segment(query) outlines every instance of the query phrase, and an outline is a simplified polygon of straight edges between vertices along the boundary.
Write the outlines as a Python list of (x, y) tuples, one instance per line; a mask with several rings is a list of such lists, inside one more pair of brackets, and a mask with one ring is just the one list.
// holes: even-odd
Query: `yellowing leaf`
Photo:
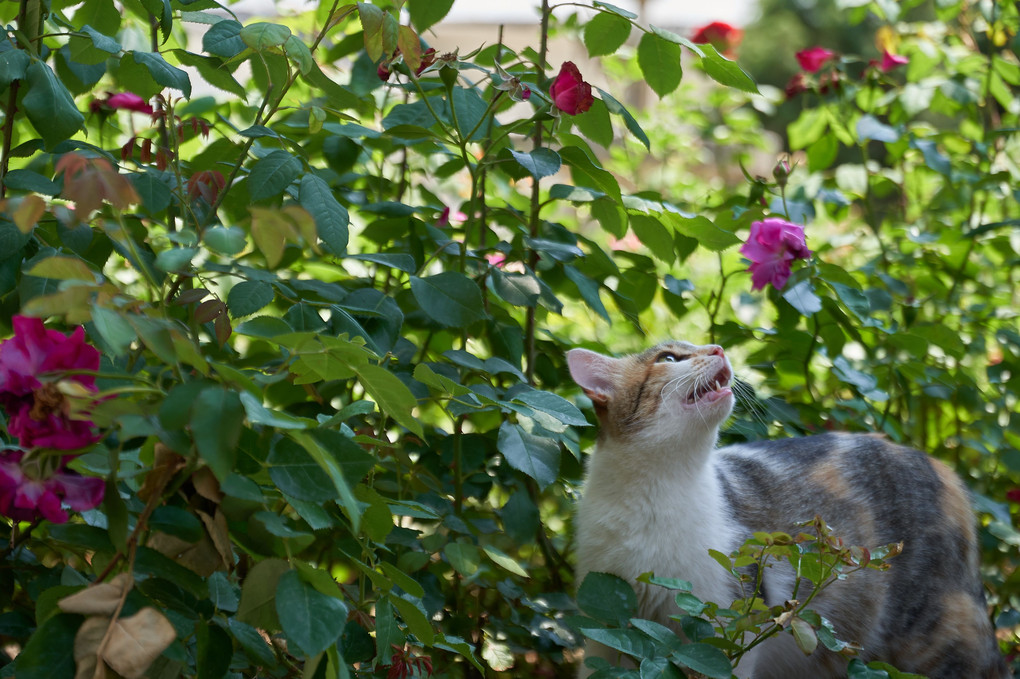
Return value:
[(39, 195), (31, 194), (20, 199), (19, 205), (11, 211), (12, 219), (19, 230), (24, 234), (30, 233), (34, 228), (46, 210), (46, 205), (44, 200)]

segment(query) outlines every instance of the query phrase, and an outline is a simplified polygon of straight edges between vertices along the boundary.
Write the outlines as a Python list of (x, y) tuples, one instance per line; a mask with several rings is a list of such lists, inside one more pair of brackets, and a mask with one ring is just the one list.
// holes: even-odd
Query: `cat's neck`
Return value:
[(628, 441), (605, 436), (600, 439), (588, 464), (588, 489), (596, 488), (614, 493), (648, 493), (660, 488), (671, 493), (684, 488), (704, 488), (706, 484), (715, 487), (715, 477), (711, 465), (711, 458), (717, 442), (717, 428), (709, 431), (698, 432), (681, 440), (665, 440), (643, 439), (639, 441)]

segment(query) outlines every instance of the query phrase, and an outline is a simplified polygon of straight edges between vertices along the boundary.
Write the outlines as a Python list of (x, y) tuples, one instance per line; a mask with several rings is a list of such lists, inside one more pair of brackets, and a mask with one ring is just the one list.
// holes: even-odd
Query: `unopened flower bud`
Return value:
[(792, 167), (787, 156), (783, 156), (773, 168), (773, 177), (777, 184), (781, 188), (785, 188), (788, 178), (792, 171)]

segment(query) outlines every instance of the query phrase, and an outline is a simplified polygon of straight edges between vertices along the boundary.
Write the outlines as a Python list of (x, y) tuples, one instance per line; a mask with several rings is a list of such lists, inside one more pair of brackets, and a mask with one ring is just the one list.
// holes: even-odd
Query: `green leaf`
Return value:
[(409, 0), (405, 6), (408, 12), (411, 23), (420, 35), (447, 16), (455, 0)]
[(227, 304), (232, 315), (237, 318), (251, 315), (262, 309), (271, 303), (275, 296), (272, 285), (263, 281), (243, 281), (233, 286), (227, 296)]
[(718, 53), (713, 45), (707, 43), (699, 46), (705, 54), (702, 58), (702, 65), (707, 75), (721, 84), (743, 91), (751, 93), (759, 93), (758, 87), (751, 77), (746, 74), (735, 62)]
[(359, 380), (372, 398), (379, 406), (381, 411), (390, 416), (406, 428), (420, 436), (424, 435), (421, 423), (412, 415), (412, 411), (417, 405), (417, 401), (410, 389), (395, 375), (384, 367), (372, 364), (367, 364), (358, 367), (357, 372)]
[[(335, 454), (321, 444), (317, 436), (313, 436), (301, 431), (292, 431), (287, 434), (304, 448), (326, 474), (336, 489), (343, 507), (347, 512), (353, 528), (356, 532), (360, 529), (361, 515), (361, 508), (354, 495), (346, 479), (345, 473)], [(357, 447), (342, 434), (338, 432), (332, 432), (346, 445)], [(332, 449), (339, 453), (343, 452), (342, 447)], [(318, 433), (326, 434), (330, 432), (323, 431)]]
[(204, 459), (218, 479), (222, 482), (233, 470), (244, 419), (244, 409), (237, 394), (230, 390), (217, 386), (204, 389), (198, 395), (191, 409), (190, 426), (199, 455)]
[(424, 312), (433, 320), (442, 325), (449, 327), (463, 327), (486, 318), (481, 292), (476, 284), (466, 276), (456, 271), (447, 271), (436, 275), (423, 278), (411, 275), (410, 282), (412, 293)]
[(621, 15), (610, 12), (599, 12), (584, 27), (583, 40), (589, 56), (593, 57), (613, 54), (625, 43), (631, 32), (631, 23)]
[(59, 280), (71, 280), (86, 281), (93, 284), (96, 280), (96, 275), (83, 260), (75, 257), (61, 256), (53, 256), (42, 259), (36, 263), (25, 273), (29, 275)]
[(812, 654), (819, 643), (814, 628), (806, 621), (798, 617), (794, 617), (791, 621), (791, 631), (798, 647), (806, 656)]
[(691, 669), (704, 675), (710, 679), (730, 679), (733, 670), (730, 662), (726, 656), (720, 649), (705, 643), (694, 643), (683, 645), (672, 653), (671, 659)]
[(288, 570), (279, 577), (276, 592), (276, 611), (283, 630), (289, 640), (295, 643), (309, 657), (320, 653), (337, 641), (345, 626), (348, 612), (347, 606), (337, 597), (324, 594), (302, 579), (296, 570)]
[(218, 57), (230, 58), (234, 57), (245, 49), (245, 43), (240, 34), (243, 28), (239, 22), (231, 20), (223, 20), (212, 26), (203, 36), (203, 50)]
[(804, 280), (791, 287), (782, 294), (783, 298), (787, 301), (804, 316), (810, 316), (822, 309), (822, 304), (809, 280)]
[(555, 440), (526, 432), (521, 426), (505, 420), (499, 430), (497, 447), (510, 466), (532, 478), (543, 488), (555, 482), (558, 475), (561, 455), (559, 443)]
[(79, 30), (86, 34), (95, 48), (109, 54), (117, 54), (122, 48), (121, 44), (113, 38), (97, 30), (89, 25), (85, 25)]
[(638, 15), (630, 11), (600, 0), (596, 0), (592, 3), (595, 7), (602, 8), (626, 18), (633, 19), (637, 19)]
[(649, 250), (653, 256), (668, 264), (673, 263), (676, 259), (673, 237), (669, 230), (659, 220), (652, 216), (643, 214), (632, 214), (629, 218), (631, 227), (638, 238)]
[(303, 167), (301, 161), (291, 153), (283, 150), (277, 150), (270, 153), (256, 162), (249, 175), (249, 191), (250, 197), (253, 202), (278, 195), (294, 181), (300, 174)]
[(106, 342), (110, 350), (117, 355), (123, 355), (137, 338), (137, 334), (129, 322), (118, 312), (98, 306), (92, 305), (91, 310), (92, 319), (96, 329)]
[(472, 576), (479, 568), (481, 561), (480, 554), (478, 548), (472, 544), (455, 542), (446, 544), (443, 549), (443, 552), (449, 562), (457, 572), (466, 577)]
[(569, 279), (576, 285), (582, 297), (591, 309), (597, 313), (607, 322), (611, 322), (609, 314), (601, 300), (599, 292), (601, 287), (598, 282), (585, 275), (572, 266), (568, 265), (564, 265), (564, 272)]
[(14, 80), (19, 80), (25, 78), (26, 72), (31, 60), (29, 55), (26, 51), (18, 49), (4, 49), (0, 51), (0, 90), (6, 89)]
[(637, 630), (629, 629), (588, 629), (582, 628), (582, 633), (588, 638), (616, 650), (635, 658), (642, 658), (655, 657), (656, 651), (654, 643), (645, 635)]
[(608, 93), (598, 88), (595, 88), (600, 94), (601, 99), (606, 105), (610, 113), (621, 116), (624, 120), (626, 128), (644, 145), (646, 149), (650, 150), (650, 141), (646, 134), (632, 114), (618, 101)]
[(406, 637), (400, 629), (394, 616), (392, 604), (389, 596), (382, 596), (376, 604), (375, 618), (376, 628), (376, 638), (377, 656), (381, 659), (389, 659), (392, 655), (394, 647), (403, 647)]
[(678, 87), (682, 79), (681, 54), (681, 48), (677, 45), (664, 39), (653, 33), (644, 33), (638, 45), (637, 55), (639, 66), (647, 83), (660, 98), (673, 91)]
[(638, 602), (633, 587), (626, 581), (614, 575), (598, 572), (590, 572), (585, 577), (577, 591), (577, 603), (582, 612), (600, 622), (619, 626), (626, 625), (627, 621), (637, 613)]
[(317, 233), (329, 252), (337, 256), (345, 254), (349, 236), (349, 214), (346, 208), (338, 202), (329, 186), (323, 179), (311, 172), (306, 172), (301, 179), (298, 195), (298, 202), (315, 220)]
[(284, 44), (284, 51), (298, 67), (300, 74), (308, 74), (313, 66), (313, 57), (307, 45), (296, 36), (291, 35)]
[(585, 426), (589, 424), (582, 413), (571, 403), (565, 399), (551, 392), (534, 389), (525, 389), (513, 395), (513, 400), (524, 403), (536, 409), (549, 414), (565, 424), (572, 426)]
[(261, 52), (269, 48), (282, 47), (292, 35), (290, 28), (282, 25), (264, 22), (259, 22), (246, 26), (240, 30), (239, 35), (243, 43), (257, 52)]
[(740, 242), (739, 238), (733, 233), (717, 226), (710, 220), (703, 216), (687, 217), (671, 212), (663, 212), (658, 215), (664, 224), (684, 235), (697, 240), (700, 245), (714, 251), (722, 251)]
[(562, 161), (557, 153), (545, 147), (541, 147), (530, 152), (520, 152), (510, 149), (510, 153), (517, 161), (524, 168), (537, 180), (554, 174), (560, 169)]
[(435, 632), (429, 619), (421, 606), (399, 596), (391, 595), (389, 598), (393, 606), (398, 611), (405, 622), (409, 631), (422, 643), (427, 646), (433, 643), (435, 636)]
[(170, 205), (172, 198), (172, 190), (167, 184), (154, 174), (149, 172), (130, 174), (130, 179), (144, 206), (151, 216), (163, 211)]
[(266, 460), (270, 478), (281, 491), (300, 500), (322, 503), (339, 498), (339, 492), (329, 475), (323, 474), (322, 466), (314, 459), (303, 446), (288, 438), (280, 438), (275, 441)]
[(135, 62), (146, 67), (155, 82), (162, 86), (178, 90), (187, 98), (191, 98), (191, 83), (189, 75), (184, 71), (168, 63), (160, 53), (135, 51), (133, 55)]
[(248, 573), (242, 584), (240, 601), (236, 617), (241, 622), (256, 628), (271, 632), (281, 629), (275, 603), (278, 584), (283, 574), (291, 570), (287, 561), (277, 558), (269, 558), (257, 562)]
[(196, 69), (201, 77), (209, 84), (219, 89), (239, 97), (243, 101), (247, 101), (247, 90), (221, 64), (220, 60), (214, 57), (208, 57), (192, 53), (185, 50), (174, 50), (173, 53), (176, 59), (183, 65)]
[(30, 122), (43, 139), (48, 150), (80, 131), (85, 119), (75, 105), (73, 99), (65, 86), (47, 65), (41, 61), (36, 61), (27, 66), (25, 83), (28, 89), (21, 102)]
[(604, 100), (595, 98), (589, 110), (573, 117), (573, 122), (584, 136), (607, 149), (612, 145), (614, 134), (608, 108)]
[(248, 658), (259, 666), (270, 668), (276, 666), (276, 659), (272, 650), (255, 627), (240, 621), (235, 617), (228, 617), (227, 622), (229, 631), (238, 642)]
[(82, 621), (82, 616), (61, 613), (50, 617), (33, 633), (17, 657), (17, 678), (22, 679), (62, 679), (73, 676), (75, 672), (75, 662), (73, 654), (68, 651), (75, 646), (75, 636)]

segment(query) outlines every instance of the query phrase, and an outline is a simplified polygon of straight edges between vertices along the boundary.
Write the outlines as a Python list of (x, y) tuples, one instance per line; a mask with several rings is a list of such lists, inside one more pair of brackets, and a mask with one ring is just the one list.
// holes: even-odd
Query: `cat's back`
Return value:
[(888, 573), (867, 572), (840, 584), (817, 606), (849, 640), (861, 643), (871, 654), (903, 669), (937, 677), (1009, 677), (995, 645), (978, 571), (979, 558), (974, 517), (965, 485), (945, 464), (917, 450), (900, 446), (874, 435), (828, 434), (817, 436), (742, 444), (718, 450), (713, 462), (732, 517), (749, 531), (799, 532), (798, 524), (820, 515), (846, 543), (872, 548), (902, 541), (903, 553), (891, 560)]

